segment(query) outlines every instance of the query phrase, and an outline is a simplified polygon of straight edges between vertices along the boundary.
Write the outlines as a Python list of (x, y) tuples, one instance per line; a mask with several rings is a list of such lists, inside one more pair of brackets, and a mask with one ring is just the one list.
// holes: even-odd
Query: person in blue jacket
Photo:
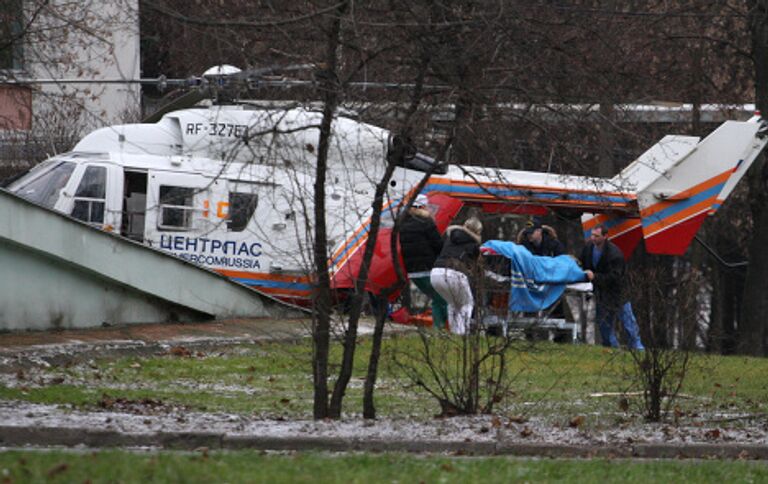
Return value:
[(638, 325), (625, 291), (626, 266), (623, 254), (619, 248), (607, 238), (608, 230), (603, 224), (598, 224), (592, 229), (590, 240), (582, 250), (581, 263), (586, 275), (587, 280), (592, 282), (596, 299), (596, 317), (602, 341), (603, 346), (619, 347), (618, 341), (614, 329), (614, 323), (617, 318), (621, 321), (625, 331), (629, 348), (642, 351), (644, 347), (641, 341)]

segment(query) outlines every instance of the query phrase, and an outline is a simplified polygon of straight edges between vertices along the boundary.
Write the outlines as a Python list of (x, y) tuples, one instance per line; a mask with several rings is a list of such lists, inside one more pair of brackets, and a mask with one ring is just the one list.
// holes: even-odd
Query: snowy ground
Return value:
[[(409, 441), (467, 443), (541, 444), (608, 447), (642, 444), (715, 444), (768, 445), (768, 420), (763, 416), (729, 415), (704, 415), (686, 419), (684, 424), (649, 424), (637, 419), (621, 424), (600, 425), (600, 431), (580, 423), (578, 416), (555, 423), (550, 419), (506, 415), (444, 418), (386, 418), (370, 421), (358, 415), (348, 415), (339, 421), (289, 420), (261, 415), (210, 413), (194, 411), (152, 399), (129, 400), (104, 396), (100, 404), (101, 408), (86, 410), (66, 405), (46, 405), (0, 399), (0, 446), (4, 442), (2, 433), (18, 429), (59, 429), (73, 432), (98, 430), (121, 434), (144, 435), (163, 433), (218, 434), (230, 437), (247, 436), (288, 439), (322, 438), (355, 441)], [(0, 385), (9, 388), (55, 385), (64, 381), (51, 381), (51, 376), (43, 370), (56, 360), (77, 352), (83, 365), (88, 365), (87, 358), (90, 353), (149, 354), (166, 350), (170, 344), (112, 340), (107, 344), (94, 345), (77, 342), (64, 345), (29, 346), (14, 353), (0, 351)], [(190, 349), (197, 344), (212, 345), (209, 339), (181, 339)], [(213, 345), (243, 342), (238, 337), (214, 341)], [(223, 386), (213, 390), (225, 392), (233, 389)], [(194, 391), (200, 387), (190, 387), (188, 391)], [(76, 385), (83, 382), (67, 381)]]
[(650, 443), (715, 443), (768, 444), (768, 432), (764, 423), (747, 428), (725, 427), (723, 422), (682, 426), (663, 424), (628, 425), (601, 431), (584, 431), (575, 425), (558, 426), (535, 418), (527, 419), (516, 417), (488, 416), (423, 419), (381, 419), (373, 421), (365, 420), (358, 416), (349, 416), (337, 421), (292, 420), (272, 419), (249, 415), (195, 412), (163, 404), (154, 400), (131, 401), (116, 399), (105, 404), (106, 409), (98, 411), (83, 411), (63, 405), (45, 405), (22, 402), (0, 401), (0, 423), (1, 427), (76, 429), (97, 429), (129, 434), (172, 433), (202, 433), (283, 438), (298, 438), (315, 437), (364, 440), (368, 439), (402, 441), (483, 442), (541, 443), (567, 445), (600, 445)]

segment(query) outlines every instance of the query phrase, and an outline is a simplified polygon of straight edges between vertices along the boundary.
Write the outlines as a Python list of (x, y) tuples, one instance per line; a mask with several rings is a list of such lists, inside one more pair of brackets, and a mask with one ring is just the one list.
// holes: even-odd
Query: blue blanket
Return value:
[(486, 248), (511, 260), (511, 291), (509, 301), (509, 310), (532, 312), (544, 309), (555, 303), (562, 295), (567, 283), (582, 282), (586, 279), (583, 271), (571, 256), (565, 255), (554, 257), (536, 256), (523, 246), (509, 241), (489, 240), (483, 244), (481, 248)]

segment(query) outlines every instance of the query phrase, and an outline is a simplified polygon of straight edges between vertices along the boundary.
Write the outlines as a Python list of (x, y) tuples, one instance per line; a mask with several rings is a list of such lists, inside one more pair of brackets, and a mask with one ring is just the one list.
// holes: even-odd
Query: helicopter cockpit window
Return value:
[(158, 227), (162, 229), (171, 230), (188, 230), (192, 229), (193, 213), (194, 188), (162, 185), (160, 187), (160, 217), (158, 221)]
[(76, 164), (69, 162), (60, 162), (40, 176), (35, 176), (40, 170), (34, 169), (27, 175), (32, 181), (27, 181), (23, 178), (16, 182), (16, 185), (11, 187), (11, 191), (23, 198), (49, 208), (53, 208), (59, 197), (61, 189), (67, 184)]
[(228, 231), (239, 232), (243, 231), (254, 214), (258, 202), (258, 198), (257, 194), (247, 193), (229, 192), (229, 213), (227, 223)]
[(104, 223), (106, 183), (106, 168), (102, 166), (88, 166), (77, 188), (74, 199), (74, 204), (71, 215), (75, 218), (89, 223), (100, 224)]

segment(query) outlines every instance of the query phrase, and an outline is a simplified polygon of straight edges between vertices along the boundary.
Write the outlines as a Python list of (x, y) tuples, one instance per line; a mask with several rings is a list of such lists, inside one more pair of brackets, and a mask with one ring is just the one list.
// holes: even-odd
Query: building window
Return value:
[(80, 182), (75, 194), (73, 210), (71, 216), (88, 223), (97, 224), (104, 224), (106, 183), (106, 168), (99, 166), (88, 166)]
[(245, 193), (229, 192), (229, 209), (227, 224), (228, 231), (240, 232), (245, 229), (253, 215), (257, 206), (258, 198), (257, 194)]
[(23, 19), (22, 0), (0, 0), (0, 70), (18, 70), (22, 68), (22, 53)]
[(193, 213), (194, 188), (162, 185), (160, 187), (160, 217), (158, 221), (158, 227), (167, 230), (188, 230), (192, 229)]

